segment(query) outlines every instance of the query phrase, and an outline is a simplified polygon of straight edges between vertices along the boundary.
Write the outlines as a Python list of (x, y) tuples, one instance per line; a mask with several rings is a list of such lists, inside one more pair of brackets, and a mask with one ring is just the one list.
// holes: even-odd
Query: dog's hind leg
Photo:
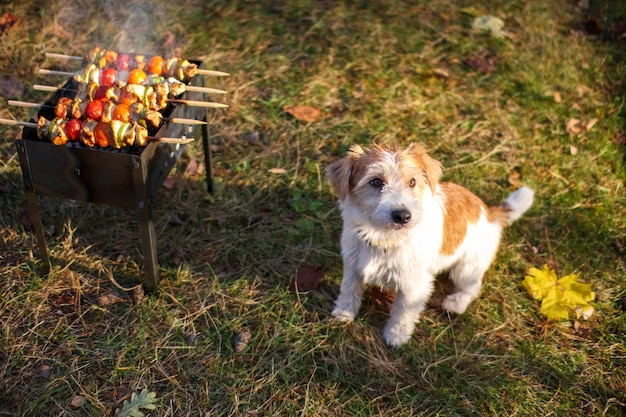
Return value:
[(467, 263), (458, 264), (451, 269), (450, 274), (450, 278), (455, 285), (455, 292), (447, 296), (442, 303), (442, 307), (446, 310), (453, 313), (460, 314), (464, 313), (472, 300), (478, 296), (482, 285), (482, 279), (484, 274), (490, 265), (481, 265), (469, 262)]

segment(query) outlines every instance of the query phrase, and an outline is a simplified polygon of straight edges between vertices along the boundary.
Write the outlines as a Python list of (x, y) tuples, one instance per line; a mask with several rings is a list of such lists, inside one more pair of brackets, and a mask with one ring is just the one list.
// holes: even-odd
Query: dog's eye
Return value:
[(376, 188), (381, 188), (383, 185), (383, 181), (379, 178), (375, 178), (369, 182), (370, 185)]
[(409, 182), (409, 187), (411, 188), (415, 187), (416, 183), (416, 181), (413, 177)]

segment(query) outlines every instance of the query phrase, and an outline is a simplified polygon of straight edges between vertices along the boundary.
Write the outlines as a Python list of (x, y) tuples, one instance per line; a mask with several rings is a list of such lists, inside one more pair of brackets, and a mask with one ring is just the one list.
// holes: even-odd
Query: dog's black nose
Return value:
[(405, 209), (399, 209), (391, 212), (391, 217), (394, 223), (399, 224), (405, 224), (409, 222), (411, 218), (411, 213), (409, 210)]

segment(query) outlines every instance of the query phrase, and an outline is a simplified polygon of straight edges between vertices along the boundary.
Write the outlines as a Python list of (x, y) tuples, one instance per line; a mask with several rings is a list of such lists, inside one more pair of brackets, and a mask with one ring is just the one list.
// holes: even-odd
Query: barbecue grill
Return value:
[[(58, 146), (40, 139), (34, 127), (24, 127), (15, 140), (25, 186), (27, 199), (44, 271), (47, 275), (51, 268), (36, 195), (93, 203), (103, 204), (136, 210), (139, 222), (144, 262), (144, 286), (150, 292), (159, 286), (159, 270), (156, 246), (156, 235), (153, 220), (152, 205), (158, 191), (183, 151), (186, 144), (151, 141), (144, 147), (131, 146), (120, 149), (90, 148), (80, 144)], [(160, 127), (148, 131), (151, 137), (193, 138), (200, 127), (206, 167), (206, 179), (209, 193), (213, 192), (210, 140), (208, 124), (196, 125), (175, 124), (164, 121)], [(208, 108), (190, 106), (179, 103), (170, 103), (163, 112), (164, 117), (208, 121)], [(38, 115), (51, 120), (54, 116), (54, 106), (62, 96), (73, 97), (76, 93), (76, 81), (69, 79), (40, 109)], [(186, 91), (181, 98), (188, 100), (204, 100), (204, 94), (200, 92)], [(204, 77), (196, 76), (191, 79), (190, 85), (204, 87)], [(203, 63), (196, 61), (189, 61), (201, 68)]]

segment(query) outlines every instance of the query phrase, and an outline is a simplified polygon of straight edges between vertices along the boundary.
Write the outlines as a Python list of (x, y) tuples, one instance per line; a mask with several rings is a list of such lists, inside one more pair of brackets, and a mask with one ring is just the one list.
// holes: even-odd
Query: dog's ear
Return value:
[(437, 184), (442, 176), (442, 167), (440, 162), (427, 154), (425, 148), (421, 145), (413, 142), (406, 151), (410, 157), (414, 158), (419, 165), (423, 168), (425, 178), (433, 194), (435, 193)]
[(352, 145), (349, 150), (346, 156), (340, 160), (333, 163), (325, 169), (325, 175), (339, 195), (340, 200), (344, 200), (350, 191), (350, 184), (355, 161), (363, 154), (364, 150), (360, 145)]

